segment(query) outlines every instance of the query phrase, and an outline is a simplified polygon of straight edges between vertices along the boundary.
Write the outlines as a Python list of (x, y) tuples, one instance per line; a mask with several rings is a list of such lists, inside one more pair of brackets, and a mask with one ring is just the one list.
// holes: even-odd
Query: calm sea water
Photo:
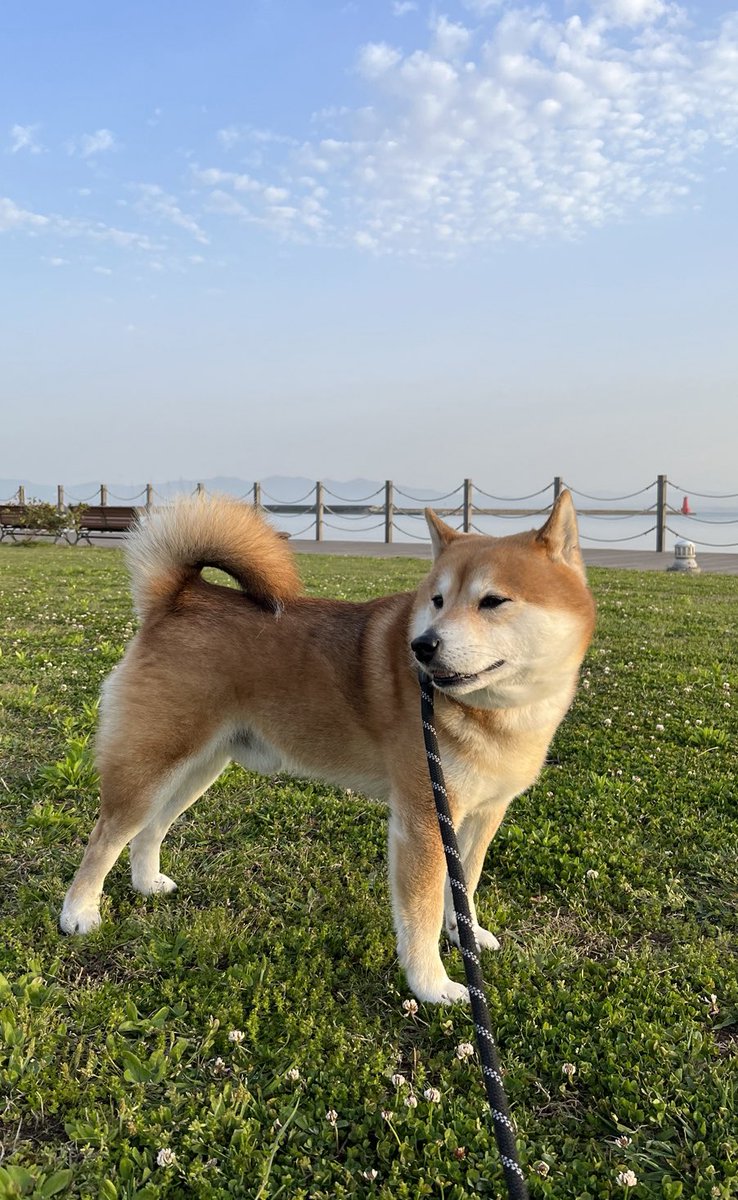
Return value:
[[(700, 551), (738, 553), (738, 508), (695, 508), (693, 515), (669, 514), (667, 521), (666, 548), (672, 550), (676, 539), (692, 540)], [(655, 515), (624, 518), (615, 516), (595, 517), (579, 516), (581, 542), (584, 548), (613, 548), (651, 550), (656, 549)], [(337, 514), (326, 514), (324, 540), (382, 541), (384, 537), (383, 519), (379, 517), (343, 518)], [(508, 517), (503, 518), (475, 517), (474, 524), (477, 531), (493, 536), (500, 536), (541, 526), (545, 519), (545, 513), (538, 516)], [(423, 517), (397, 517), (393, 540), (399, 543), (428, 542), (426, 527)], [(310, 539), (314, 533), (313, 520), (308, 514), (297, 518), (273, 517), (274, 524), (295, 536)], [(448, 517), (449, 524), (461, 526), (459, 519)]]

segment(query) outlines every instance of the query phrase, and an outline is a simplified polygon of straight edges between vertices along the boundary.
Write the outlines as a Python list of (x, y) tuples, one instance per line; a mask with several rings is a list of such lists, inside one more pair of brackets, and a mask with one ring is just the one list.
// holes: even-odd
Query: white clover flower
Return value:
[(235, 1029), (228, 1032), (228, 1040), (233, 1043), (238, 1044), (242, 1043), (245, 1039), (245, 1035), (243, 1031)]
[(406, 1106), (412, 1109), (416, 1108), (418, 1103), (417, 1098), (412, 1093), (406, 1097), (404, 1102)]
[(388, 1122), (391, 1121), (394, 1114), (391, 1110), (383, 1109), (381, 1112), (382, 1119)]
[(474, 1052), (473, 1046), (467, 1042), (462, 1042), (456, 1046), (456, 1055), (459, 1060), (463, 1060), (472, 1056)]
[(535, 1164), (534, 1168), (537, 1174), (543, 1178), (546, 1178), (548, 1175), (550, 1170), (549, 1165), (542, 1161), (540, 1161)]
[(394, 1073), (391, 1078), (391, 1082), (394, 1087), (398, 1089), (406, 1085), (406, 1080), (405, 1076), (400, 1073)]
[(286, 1078), (291, 1081), (294, 1082), (298, 1081), (301, 1078), (299, 1068), (295, 1067), (291, 1067), (286, 1073)]
[(720, 1010), (717, 1001), (717, 995), (713, 993), (708, 996), (703, 996), (703, 1001), (709, 1006), (708, 1010), (710, 1015), (717, 1015)]
[(373, 1168), (362, 1171), (362, 1176), (365, 1180), (369, 1182), (373, 1182), (377, 1179), (379, 1174), (377, 1170)]
[(576, 1067), (574, 1063), (566, 1062), (562, 1064), (562, 1073), (566, 1076), (571, 1080), (576, 1073)]
[(156, 1159), (157, 1165), (161, 1167), (165, 1167), (173, 1165), (176, 1161), (176, 1155), (170, 1148), (163, 1148), (158, 1151)]
[(418, 1002), (413, 998), (404, 1000), (402, 1006), (404, 1012), (408, 1015), (415, 1015), (418, 1011)]
[(586, 871), (586, 877), (589, 879), (597, 879), (599, 876), (599, 870), (591, 868)]
[(429, 1087), (424, 1090), (423, 1095), (428, 1102), (437, 1103), (441, 1101), (441, 1093), (437, 1088)]
[(226, 1062), (219, 1056), (213, 1061), (213, 1072), (217, 1075), (221, 1075), (225, 1073), (227, 1069)]
[(662, 732), (665, 730), (665, 726), (661, 723), (657, 723), (655, 727), (656, 731), (658, 732)]
[(616, 1183), (624, 1187), (635, 1187), (638, 1181), (636, 1175), (631, 1169), (620, 1171), (616, 1177)]
[(610, 718), (605, 718), (603, 722), (603, 723), (606, 727), (610, 727), (612, 724), (612, 719)]
[(328, 1109), (326, 1113), (326, 1119), (329, 1123), (335, 1127), (338, 1119), (338, 1115), (336, 1111), (332, 1109)]
[(632, 1139), (625, 1135), (621, 1135), (615, 1139), (615, 1144), (622, 1148), (626, 1148), (632, 1143)]

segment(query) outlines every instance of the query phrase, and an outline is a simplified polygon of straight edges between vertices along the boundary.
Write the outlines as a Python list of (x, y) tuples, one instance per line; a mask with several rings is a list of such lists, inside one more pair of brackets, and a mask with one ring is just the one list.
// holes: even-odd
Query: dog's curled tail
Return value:
[(277, 611), (289, 600), (301, 594), (302, 588), (293, 557), (285, 542), (254, 508), (226, 496), (203, 496), (179, 500), (143, 516), (129, 537), (126, 548), (126, 557), (131, 576), (134, 607), (143, 621), (162, 608), (169, 606), (205, 566), (216, 567), (231, 575), (254, 601)]

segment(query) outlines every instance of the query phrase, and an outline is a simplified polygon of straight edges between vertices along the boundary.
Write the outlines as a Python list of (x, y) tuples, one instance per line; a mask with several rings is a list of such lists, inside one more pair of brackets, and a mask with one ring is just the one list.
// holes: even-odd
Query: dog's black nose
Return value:
[(429, 664), (433, 658), (440, 645), (440, 640), (432, 630), (422, 634), (411, 642), (411, 648), (418, 661), (424, 664)]

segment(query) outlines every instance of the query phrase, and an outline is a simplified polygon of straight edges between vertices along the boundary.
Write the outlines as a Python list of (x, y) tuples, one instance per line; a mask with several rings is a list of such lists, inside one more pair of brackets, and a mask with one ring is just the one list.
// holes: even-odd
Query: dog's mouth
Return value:
[(499, 660), (479, 672), (468, 674), (457, 673), (445, 674), (438, 672), (431, 672), (431, 678), (434, 686), (443, 689), (448, 689), (476, 682), (488, 674), (499, 669), (505, 664), (505, 660)]

